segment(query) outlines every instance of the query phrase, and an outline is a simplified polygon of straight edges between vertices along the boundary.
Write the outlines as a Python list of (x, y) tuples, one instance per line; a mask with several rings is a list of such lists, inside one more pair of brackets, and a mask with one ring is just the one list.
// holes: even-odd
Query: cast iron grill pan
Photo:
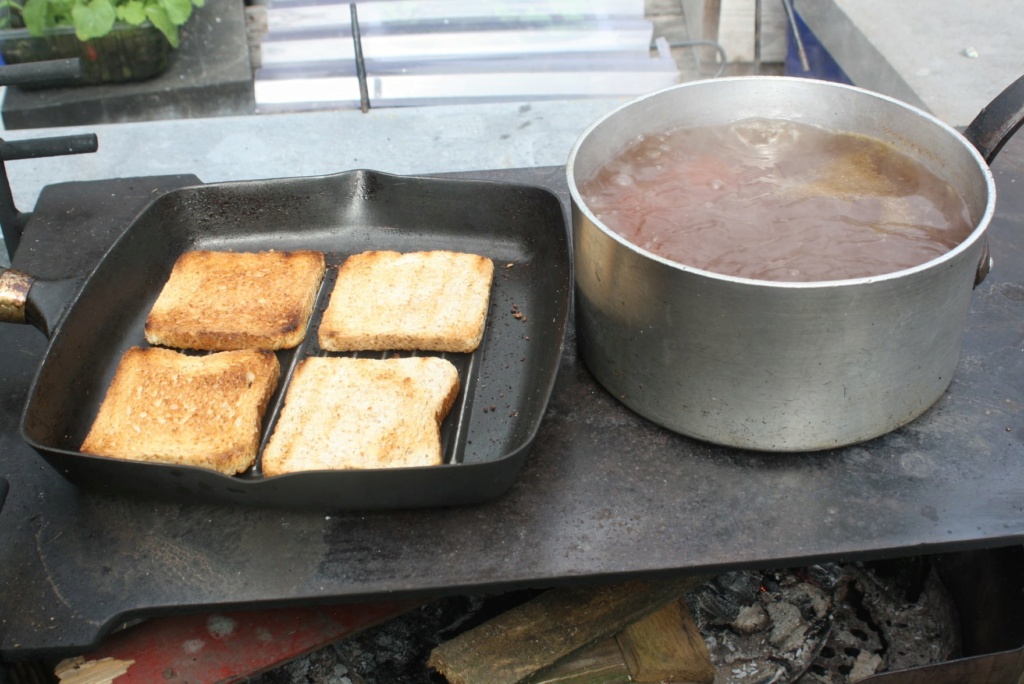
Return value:
[[(361, 170), (320, 177), (202, 185), (173, 190), (154, 201), (126, 230), (65, 309), (29, 393), (22, 422), (23, 436), (47, 461), (71, 481), (87, 488), (182, 499), (325, 511), (458, 505), (482, 502), (498, 496), (513, 484), (535, 436), (552, 390), (563, 343), (572, 282), (566, 222), (558, 198), (543, 188), (478, 181), (402, 177)], [(243, 251), (313, 249), (326, 253), (328, 269), (305, 341), (296, 349), (277, 352), (283, 375), (263, 421), (261, 452), (275, 424), (291, 374), (302, 357), (329, 355), (317, 347), (316, 330), (339, 265), (349, 254), (378, 249), (404, 251), (447, 249), (481, 254), (494, 260), (495, 272), (484, 340), (473, 354), (436, 354), (453, 362), (460, 374), (460, 396), (441, 429), (445, 464), (431, 467), (305, 472), (264, 479), (259, 465), (235, 477), (200, 468), (128, 461), (84, 454), (78, 450), (93, 421), (122, 354), (131, 346), (144, 346), (143, 325), (179, 254), (196, 249)], [(409, 352), (367, 352), (359, 355), (382, 358)]]

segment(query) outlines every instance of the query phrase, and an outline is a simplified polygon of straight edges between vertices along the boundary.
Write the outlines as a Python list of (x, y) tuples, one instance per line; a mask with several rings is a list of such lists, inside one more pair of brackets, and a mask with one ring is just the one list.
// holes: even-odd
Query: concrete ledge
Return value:
[(1024, 72), (1024, 41), (1020, 40), (1020, 17), (1024, 16), (1024, 0), (1007, 0), (979, 2), (975, 0), (900, 0), (796, 0), (796, 7), (814, 33), (857, 85), (892, 96), (928, 110), (950, 125), (965, 126), (999, 93)]
[(837, 0), (796, 0), (795, 7), (816, 37), (856, 85), (891, 96), (918, 107), (926, 108), (925, 104), (901, 75), (888, 61), (884, 55), (844, 11)]
[(96, 153), (13, 161), (6, 164), (17, 206), (24, 211), (31, 210), (44, 186), (60, 182), (158, 175), (194, 174), (207, 184), (212, 182), (329, 174), (361, 167), (400, 175), (564, 165), (572, 145), (587, 126), (622, 103), (625, 98), (610, 98), (383, 109), (331, 111), (196, 119), (180, 119), (38, 130), (7, 131), (3, 139), (14, 140), (95, 132), (100, 144)]

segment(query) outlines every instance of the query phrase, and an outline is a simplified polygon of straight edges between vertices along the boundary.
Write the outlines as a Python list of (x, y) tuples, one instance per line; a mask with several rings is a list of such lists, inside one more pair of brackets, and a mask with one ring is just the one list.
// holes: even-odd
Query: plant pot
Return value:
[(139, 26), (117, 23), (108, 35), (84, 42), (78, 40), (72, 27), (62, 27), (50, 30), (43, 37), (32, 36), (26, 28), (0, 30), (0, 54), (7, 65), (56, 59), (81, 58), (82, 76), (80, 80), (47, 83), (20, 87), (30, 89), (75, 85), (91, 85), (145, 80), (161, 73), (167, 68), (170, 46), (160, 31), (148, 23)]

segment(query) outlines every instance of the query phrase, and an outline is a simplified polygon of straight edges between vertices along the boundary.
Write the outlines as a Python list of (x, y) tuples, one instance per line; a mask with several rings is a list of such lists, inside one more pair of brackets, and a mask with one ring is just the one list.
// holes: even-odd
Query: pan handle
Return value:
[(15, 323), (26, 323), (26, 308), (29, 292), (35, 280), (34, 277), (17, 270), (0, 267), (0, 321)]
[(0, 322), (6, 322), (32, 325), (50, 337), (81, 285), (83, 280), (76, 278), (61, 280), (42, 280), (18, 270), (0, 267)]
[(964, 132), (965, 138), (975, 146), (985, 159), (987, 163), (991, 164), (1003, 146), (1024, 122), (1024, 77), (1023, 75), (998, 95), (985, 107), (979, 113)]

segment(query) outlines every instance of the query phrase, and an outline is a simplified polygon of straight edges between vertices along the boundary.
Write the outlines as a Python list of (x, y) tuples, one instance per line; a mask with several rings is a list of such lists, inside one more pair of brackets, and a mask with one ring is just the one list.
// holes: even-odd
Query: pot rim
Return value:
[[(588, 126), (579, 136), (571, 149), (566, 165), (566, 176), (573, 207), (584, 213), (588, 220), (606, 235), (631, 251), (679, 271), (732, 283), (784, 289), (808, 289), (824, 287), (848, 287), (903, 278), (919, 272), (930, 270), (955, 259), (982, 239), (995, 210), (996, 192), (994, 177), (989, 166), (977, 148), (958, 131), (928, 112), (887, 95), (855, 86), (821, 80), (787, 76), (738, 76), (697, 80), (660, 89), (633, 99), (608, 112)], [(607, 226), (594, 215), (581, 196), (576, 182), (574, 168), (577, 155), (594, 130), (610, 119), (646, 100), (658, 97), (677, 90), (704, 86), (711, 83), (748, 82), (762, 80), (810, 83), (814, 85), (846, 90), (899, 107), (919, 116), (948, 133), (965, 148), (981, 172), (986, 186), (986, 207), (972, 232), (950, 251), (921, 264), (885, 274), (848, 279), (809, 281), (783, 281), (748, 278), (723, 274), (688, 265), (662, 257), (634, 244)]]

